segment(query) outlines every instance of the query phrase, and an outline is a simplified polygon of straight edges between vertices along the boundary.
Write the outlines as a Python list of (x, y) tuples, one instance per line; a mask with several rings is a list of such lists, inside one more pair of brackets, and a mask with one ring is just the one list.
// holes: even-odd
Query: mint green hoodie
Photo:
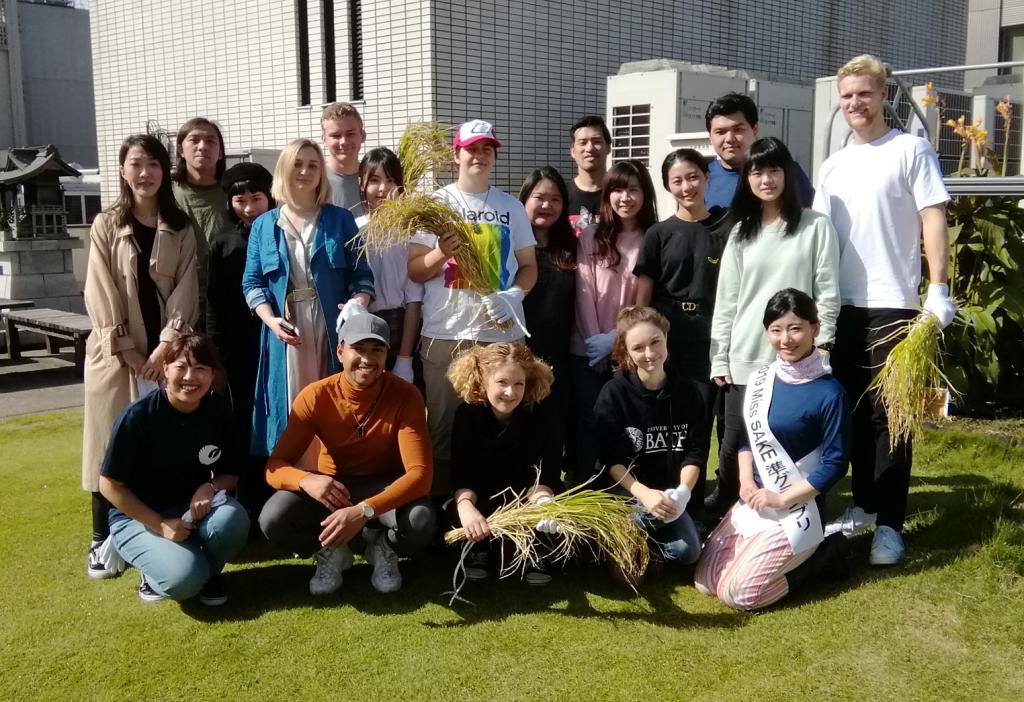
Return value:
[(770, 298), (780, 290), (792, 287), (809, 294), (817, 303), (821, 328), (815, 343), (828, 343), (833, 340), (840, 303), (838, 284), (838, 266), (839, 256), (837, 235), (828, 217), (804, 208), (796, 233), (786, 236), (784, 223), (761, 228), (754, 238), (740, 243), (737, 238), (739, 224), (733, 228), (721, 259), (711, 334), (711, 377), (729, 375), (735, 384), (745, 385), (751, 372), (775, 359), (762, 323), (765, 308)]

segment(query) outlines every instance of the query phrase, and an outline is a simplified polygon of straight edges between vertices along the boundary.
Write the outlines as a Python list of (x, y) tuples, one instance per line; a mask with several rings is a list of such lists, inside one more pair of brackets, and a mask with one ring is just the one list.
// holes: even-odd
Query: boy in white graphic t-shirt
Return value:
[(445, 374), (452, 359), (461, 349), (473, 344), (520, 340), (524, 337), (522, 300), (536, 282), (537, 270), (532, 229), (522, 202), (489, 184), (500, 144), (491, 124), (482, 120), (474, 120), (460, 125), (453, 140), (458, 177), (456, 182), (434, 193), (473, 226), (474, 235), (479, 238), (476, 248), (487, 252), (487, 266), (495, 292), (482, 296), (469, 289), (453, 257), (460, 242), (453, 232), (435, 233), (419, 232), (410, 239), (408, 270), (410, 279), (424, 284), (420, 354), (423, 363), (429, 431), (433, 447), (434, 469), (433, 495), (441, 496), (449, 493), (450, 459), (450, 433), (455, 410), (460, 402)]
[[(838, 71), (839, 106), (854, 135), (850, 144), (828, 158), (822, 166), (813, 208), (830, 216), (837, 232), (840, 250), (839, 281), (841, 304), (831, 362), (836, 376), (853, 402), (860, 398), (895, 344), (873, 345), (892, 330), (890, 325), (914, 318), (920, 305), (920, 246), (923, 239), (930, 283), (923, 310), (936, 316), (943, 328), (952, 321), (956, 310), (948, 295), (947, 276), (948, 238), (944, 208), (949, 199), (935, 152), (927, 140), (889, 128), (882, 117), (886, 98), (886, 68), (877, 58), (865, 55), (854, 58)], [(908, 441), (890, 452), (887, 416), (877, 397), (873, 394), (856, 404), (853, 417), (852, 468), (853, 506), (826, 528), (826, 533), (841, 531), (848, 535), (877, 524), (869, 558), (873, 565), (899, 564), (906, 551), (901, 535), (905, 517), (911, 468), (911, 447)]]

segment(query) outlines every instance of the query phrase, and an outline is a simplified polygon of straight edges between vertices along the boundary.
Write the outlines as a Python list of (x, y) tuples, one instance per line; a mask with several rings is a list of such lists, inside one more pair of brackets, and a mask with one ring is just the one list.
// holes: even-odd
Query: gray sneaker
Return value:
[(318, 596), (331, 594), (340, 589), (343, 581), (342, 572), (352, 567), (354, 558), (351, 549), (347, 545), (339, 547), (330, 547), (319, 550), (314, 556), (316, 568), (315, 572), (309, 583), (310, 594)]
[(371, 584), (378, 592), (389, 593), (399, 590), (402, 585), (402, 577), (398, 567), (399, 558), (387, 542), (387, 537), (385, 532), (376, 529), (375, 536), (370, 536), (368, 545), (364, 553), (365, 560), (374, 567), (371, 579)]
[(868, 562), (872, 565), (896, 565), (903, 560), (905, 553), (905, 545), (899, 532), (887, 526), (879, 526), (876, 530), (873, 538)]
[(824, 535), (828, 536), (834, 533), (841, 533), (849, 537), (870, 529), (875, 526), (877, 515), (873, 513), (868, 513), (859, 506), (851, 506), (837, 519), (827, 524), (824, 530)]

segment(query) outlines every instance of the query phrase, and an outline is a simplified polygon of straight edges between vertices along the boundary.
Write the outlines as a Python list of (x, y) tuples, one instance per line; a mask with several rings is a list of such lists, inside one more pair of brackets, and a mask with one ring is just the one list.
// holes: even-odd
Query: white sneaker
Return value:
[(849, 537), (871, 528), (875, 526), (877, 515), (873, 513), (867, 513), (859, 506), (851, 506), (837, 519), (827, 524), (824, 531), (825, 536), (840, 532)]
[(378, 592), (389, 593), (399, 590), (402, 585), (402, 578), (398, 566), (399, 557), (387, 543), (387, 537), (385, 532), (378, 530), (373, 530), (368, 533), (368, 544), (363, 556), (369, 564), (373, 565), (373, 572), (371, 578), (371, 584)]
[(350, 548), (346, 546), (324, 548), (318, 551), (314, 556), (316, 568), (315, 572), (309, 583), (309, 590), (311, 595), (326, 595), (336, 592), (341, 586), (343, 581), (342, 572), (352, 567), (354, 558)]
[(899, 532), (887, 526), (879, 526), (876, 530), (873, 538), (868, 562), (872, 565), (896, 565), (902, 561), (905, 553), (905, 545)]

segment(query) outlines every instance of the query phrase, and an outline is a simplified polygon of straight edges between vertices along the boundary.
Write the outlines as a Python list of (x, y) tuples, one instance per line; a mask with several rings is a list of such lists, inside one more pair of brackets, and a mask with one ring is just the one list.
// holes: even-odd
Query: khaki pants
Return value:
[(445, 498), (450, 495), (451, 433), (455, 410), (462, 401), (456, 394), (446, 375), (450, 363), (460, 352), (480, 343), (470, 340), (452, 340), (436, 339), (423, 336), (420, 341), (420, 357), (423, 363), (424, 384), (425, 384), (428, 429), (432, 444), (433, 460), (433, 479), (431, 495)]

